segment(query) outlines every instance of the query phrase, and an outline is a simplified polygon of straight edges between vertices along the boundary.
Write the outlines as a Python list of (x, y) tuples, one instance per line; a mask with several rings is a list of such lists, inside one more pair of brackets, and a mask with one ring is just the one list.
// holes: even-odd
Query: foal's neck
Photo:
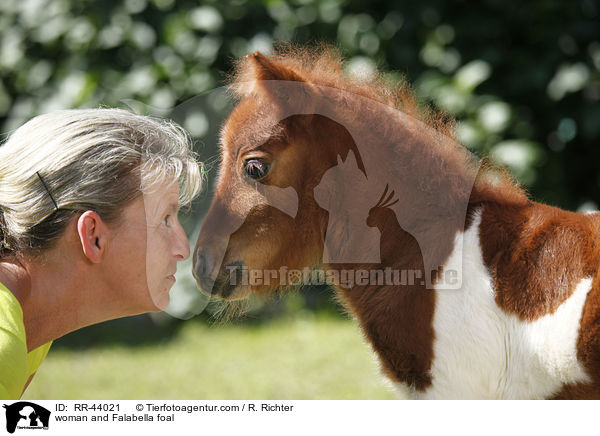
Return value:
[[(350, 310), (358, 319), (370, 343), (379, 356), (384, 371), (390, 379), (406, 384), (415, 389), (424, 390), (431, 384), (429, 371), (433, 357), (433, 336), (432, 323), (435, 297), (433, 291), (426, 289), (424, 282), (424, 270), (421, 252), (415, 238), (400, 228), (398, 224), (390, 223), (383, 227), (381, 253), (382, 264), (347, 264), (329, 265), (330, 268), (352, 275), (355, 281), (354, 285), (349, 287), (342, 283), (336, 287), (337, 292)], [(366, 276), (366, 280), (359, 279)]]
[[(402, 114), (386, 114), (380, 123), (389, 124), (381, 135), (377, 133), (378, 127), (370, 136), (367, 132), (363, 137), (367, 146), (357, 144), (365, 166), (368, 185), (365, 191), (370, 202), (375, 203), (387, 185), (399, 201), (385, 213), (379, 214), (380, 221), (368, 224), (380, 230), (380, 263), (348, 263), (328, 264), (327, 268), (338, 270), (342, 279), (343, 269), (352, 274), (355, 282), (350, 285), (341, 281), (335, 288), (352, 313), (357, 317), (367, 337), (380, 358), (383, 369), (392, 380), (404, 383), (418, 390), (424, 390), (432, 383), (429, 373), (433, 357), (433, 318), (435, 302), (434, 284), (455, 245), (457, 235), (464, 231), (473, 192), (477, 198), (480, 192), (476, 186), (479, 165), (467, 150), (443, 134)], [(356, 206), (357, 193), (346, 190), (340, 201)], [(365, 132), (370, 127), (356, 119), (355, 129)], [(361, 138), (360, 134), (351, 131), (353, 138)], [(340, 228), (345, 224), (340, 219)]]

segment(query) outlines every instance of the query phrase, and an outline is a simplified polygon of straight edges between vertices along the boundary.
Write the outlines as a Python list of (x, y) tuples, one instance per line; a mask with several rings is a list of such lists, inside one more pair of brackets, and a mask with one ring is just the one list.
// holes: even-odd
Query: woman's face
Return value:
[(178, 210), (179, 186), (175, 183), (168, 186), (159, 188), (148, 194), (144, 194), (125, 208), (117, 229), (114, 231), (109, 249), (110, 267), (114, 272), (112, 279), (114, 289), (119, 291), (117, 298), (125, 298), (125, 306), (132, 314), (165, 309), (169, 302), (169, 292), (174, 283), (177, 263), (188, 258), (191, 253), (187, 237), (178, 220)]

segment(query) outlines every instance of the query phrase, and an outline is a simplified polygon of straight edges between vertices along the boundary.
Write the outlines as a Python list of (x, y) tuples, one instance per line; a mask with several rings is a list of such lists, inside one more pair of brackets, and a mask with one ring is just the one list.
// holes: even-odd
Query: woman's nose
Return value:
[(178, 224), (178, 228), (176, 233), (174, 245), (174, 253), (178, 260), (179, 261), (183, 261), (189, 258), (190, 254), (190, 245), (184, 230), (181, 225)]

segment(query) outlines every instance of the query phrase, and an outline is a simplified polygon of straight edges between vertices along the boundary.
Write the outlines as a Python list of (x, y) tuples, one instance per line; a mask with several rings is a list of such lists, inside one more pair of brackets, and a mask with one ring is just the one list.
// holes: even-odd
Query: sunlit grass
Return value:
[(23, 397), (27, 399), (127, 399), (150, 398), (187, 399), (391, 399), (396, 398), (380, 376), (376, 360), (363, 338), (355, 322), (330, 315), (303, 314), (254, 325), (208, 325), (201, 321), (188, 321), (167, 341), (131, 346), (115, 343), (84, 348), (56, 346), (50, 353)]

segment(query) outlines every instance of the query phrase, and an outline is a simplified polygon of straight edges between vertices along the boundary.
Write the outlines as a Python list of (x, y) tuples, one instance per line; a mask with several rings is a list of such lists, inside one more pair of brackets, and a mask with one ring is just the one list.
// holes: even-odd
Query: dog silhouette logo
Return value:
[(31, 402), (24, 401), (2, 406), (6, 409), (6, 426), (8, 433), (14, 433), (16, 428), (23, 429), (48, 429), (50, 416), (51, 412), (43, 407)]

